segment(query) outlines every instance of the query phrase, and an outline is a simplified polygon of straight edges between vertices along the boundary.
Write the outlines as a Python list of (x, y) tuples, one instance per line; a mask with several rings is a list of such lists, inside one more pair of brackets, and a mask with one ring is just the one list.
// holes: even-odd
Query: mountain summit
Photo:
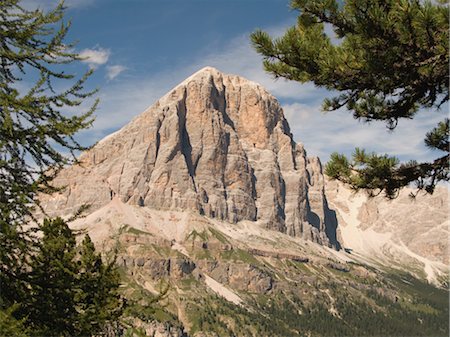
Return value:
[[(391, 201), (351, 191), (341, 184), (323, 179), (319, 158), (308, 158), (302, 145), (294, 142), (280, 104), (264, 88), (239, 76), (226, 75), (208, 66), (182, 82), (123, 128), (102, 140), (79, 158), (80, 164), (61, 170), (54, 183), (67, 187), (58, 194), (41, 197), (41, 204), (49, 216), (74, 214), (84, 203), (91, 206), (85, 217), (71, 222), (70, 227), (80, 233), (89, 233), (96, 247), (106, 256), (113, 254), (121, 276), (121, 295), (127, 299), (126, 326), (141, 329), (140, 335), (167, 337), (244, 336), (302, 336), (419, 335), (448, 336), (448, 198), (445, 188), (437, 188), (433, 196), (419, 196), (413, 202), (403, 190), (398, 199)], [(166, 298), (162, 303), (155, 302), (155, 296)]]
[(324, 181), (319, 158), (308, 158), (302, 145), (295, 143), (279, 102), (261, 86), (239, 76), (224, 74), (213, 68), (207, 66), (186, 79), (120, 130), (102, 140), (79, 158), (82, 164), (63, 171), (56, 182), (67, 186), (65, 192), (51, 199), (44, 205), (49, 213), (71, 213), (86, 202), (95, 210), (107, 204), (116, 196), (123, 202), (159, 210), (169, 210), (194, 211), (207, 217), (234, 223), (244, 220), (256, 221), (266, 228), (301, 237), (326, 245), (338, 246), (336, 235), (336, 216), (328, 207), (324, 191)]

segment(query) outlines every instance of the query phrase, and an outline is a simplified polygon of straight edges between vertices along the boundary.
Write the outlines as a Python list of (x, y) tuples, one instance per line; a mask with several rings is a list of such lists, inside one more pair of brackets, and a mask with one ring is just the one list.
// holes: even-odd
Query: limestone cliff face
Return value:
[(257, 221), (267, 228), (286, 233), (293, 236), (300, 236), (324, 244), (336, 244), (336, 219), (334, 213), (329, 210), (324, 192), (324, 180), (319, 159), (307, 157), (302, 145), (294, 142), (282, 110), (276, 99), (260, 86), (239, 76), (226, 75), (210, 67), (201, 70), (184, 81), (120, 130), (102, 140), (93, 149), (80, 156), (81, 165), (70, 167), (62, 172), (55, 183), (68, 186), (63, 193), (44, 200), (44, 206), (50, 214), (72, 213), (83, 204), (88, 202), (94, 210), (106, 205), (114, 196), (118, 196), (123, 202), (161, 210), (190, 210), (206, 216), (234, 223), (244, 220)]
[(389, 257), (388, 261), (393, 262), (393, 255), (401, 255), (418, 260), (426, 264), (430, 265), (429, 270), (434, 266), (447, 268), (449, 264), (449, 213), (448, 190), (446, 186), (438, 186), (432, 195), (420, 193), (414, 198), (409, 197), (412, 192), (417, 194), (417, 190), (406, 188), (401, 190), (397, 198), (390, 200), (381, 195), (371, 198), (363, 191), (356, 193), (338, 181), (327, 181), (326, 186), (326, 193), (329, 202), (337, 213), (339, 221), (339, 228), (342, 235), (340, 242), (344, 247), (353, 249), (359, 253), (367, 256), (384, 255)]

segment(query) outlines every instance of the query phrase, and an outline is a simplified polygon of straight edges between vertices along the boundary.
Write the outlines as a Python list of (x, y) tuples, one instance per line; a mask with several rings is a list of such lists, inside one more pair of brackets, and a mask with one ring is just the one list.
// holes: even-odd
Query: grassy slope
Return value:
[[(369, 274), (363, 275), (356, 272), (357, 267), (364, 270), (365, 266), (355, 264), (350, 266), (350, 273), (336, 270), (323, 263), (303, 263), (285, 259), (265, 258), (254, 256), (238, 247), (225, 251), (195, 248), (193, 244), (189, 254), (198, 262), (202, 260), (226, 263), (239, 263), (256, 267), (273, 275), (277, 285), (267, 293), (256, 293), (240, 292), (239, 296), (245, 299), (245, 306), (237, 306), (218, 296), (207, 288), (203, 280), (188, 274), (180, 279), (165, 279), (170, 288), (164, 300), (154, 301), (155, 297), (135, 282), (129, 270), (124, 270), (124, 278), (127, 283), (126, 290), (130, 305), (127, 314), (145, 321), (154, 319), (179, 327), (183, 325), (178, 316), (182, 311), (184, 324), (191, 335), (202, 332), (224, 336), (448, 336), (449, 295), (447, 290), (436, 288), (406, 273), (400, 274), (398, 272), (382, 273), (366, 266)], [(230, 241), (220, 233), (211, 232), (193, 233), (187, 239), (207, 241), (214, 237), (222, 243)]]

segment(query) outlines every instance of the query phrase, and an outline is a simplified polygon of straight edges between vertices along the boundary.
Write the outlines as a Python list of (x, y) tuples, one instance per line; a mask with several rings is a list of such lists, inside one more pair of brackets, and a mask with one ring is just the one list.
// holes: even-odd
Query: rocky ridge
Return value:
[[(425, 335), (448, 335), (448, 303), (441, 300), (448, 297), (445, 258), (446, 242), (432, 236), (446, 234), (446, 196), (439, 192), (432, 198), (419, 198), (417, 204), (408, 203), (403, 196), (392, 204), (351, 192), (340, 184), (324, 179), (319, 159), (307, 157), (302, 145), (294, 142), (281, 108), (277, 101), (259, 85), (237, 76), (223, 74), (212, 68), (205, 68), (184, 81), (118, 132), (107, 137), (80, 157), (81, 164), (63, 170), (55, 182), (68, 187), (62, 193), (40, 199), (49, 215), (69, 215), (86, 203), (92, 205), (85, 217), (70, 223), (71, 228), (89, 233), (97, 248), (105, 254), (114, 250), (121, 275), (121, 293), (129, 301), (128, 324), (141, 331), (139, 335), (164, 336), (268, 336), (345, 335), (377, 334), (386, 335), (412, 335), (419, 331)], [(161, 306), (152, 300), (168, 289)], [(424, 282), (425, 278), (443, 288), (439, 289)], [(428, 238), (420, 245), (415, 237)], [(424, 268), (432, 273), (423, 276)], [(366, 322), (378, 322), (373, 327)]]
[(213, 68), (207, 67), (194, 74), (176, 87), (122, 129), (104, 139), (80, 157), (81, 164), (64, 170), (56, 180), (56, 184), (67, 186), (63, 193), (44, 200), (43, 204), (49, 215), (73, 214), (82, 204), (91, 204), (91, 211), (103, 207), (116, 196), (123, 202), (159, 210), (191, 210), (208, 217), (235, 223), (244, 220), (257, 221), (263, 227), (303, 238), (329, 246), (338, 246), (336, 231), (337, 222), (334, 212), (329, 209), (324, 192), (324, 179), (319, 158), (307, 158), (303, 145), (294, 142), (287, 122), (278, 101), (258, 84), (234, 75), (226, 75)]
[(361, 256), (370, 261), (387, 266), (396, 265), (410, 272), (416, 269), (420, 270), (419, 275), (423, 273), (429, 282), (437, 283), (438, 275), (442, 279), (448, 274), (449, 256), (449, 216), (450, 206), (448, 202), (448, 189), (444, 186), (438, 186), (432, 195), (421, 193), (412, 199), (411, 193), (418, 192), (408, 188), (402, 190), (397, 198), (390, 200), (381, 195), (371, 198), (363, 191), (356, 193), (337, 181), (327, 181), (325, 186), (327, 198), (331, 206), (336, 212), (341, 245), (348, 251)]

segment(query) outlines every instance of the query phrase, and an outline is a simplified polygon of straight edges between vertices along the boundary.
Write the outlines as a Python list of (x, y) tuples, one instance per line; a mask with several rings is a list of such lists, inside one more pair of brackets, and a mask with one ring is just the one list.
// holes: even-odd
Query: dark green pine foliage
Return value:
[(68, 226), (60, 217), (54, 220), (45, 220), (41, 228), (43, 235), (39, 248), (35, 255), (31, 257), (30, 265), (31, 269), (30, 278), (29, 300), (24, 308), (24, 316), (27, 317), (34, 336), (76, 336), (77, 329), (76, 324), (77, 319), (76, 296), (77, 291), (73, 291), (78, 287), (77, 277), (76, 248), (76, 238)]
[[(75, 81), (74, 76), (65, 72), (61, 66), (80, 60), (79, 56), (70, 50), (75, 46), (63, 42), (70, 25), (63, 23), (64, 8), (62, 4), (46, 14), (39, 10), (29, 12), (21, 8), (18, 0), (3, 0), (0, 5), (0, 33), (1, 37), (0, 48), (0, 171), (0, 205), (3, 216), (10, 220), (21, 219), (23, 215), (29, 215), (29, 203), (35, 201), (36, 192), (48, 192), (56, 189), (49, 184), (60, 168), (74, 160), (74, 151), (86, 149), (74, 139), (74, 135), (79, 131), (89, 127), (93, 121), (92, 116), (96, 103), (86, 113), (79, 115), (72, 115), (69, 109), (80, 106), (86, 98), (92, 96), (95, 92), (85, 92), (83, 86), (91, 71)], [(35, 78), (34, 84), (27, 91), (20, 90), (22, 81), (28, 82)], [(63, 155), (58, 149), (63, 148), (73, 155), (69, 157)], [(55, 84), (66, 88), (56, 91)], [(74, 80), (68, 87), (64, 80)]]
[[(442, 111), (441, 107), (449, 98), (449, 16), (448, 1), (388, 0), (292, 0), (291, 7), (300, 12), (296, 26), (289, 29), (282, 38), (272, 39), (266, 32), (256, 31), (251, 37), (253, 45), (264, 58), (264, 68), (274, 76), (301, 82), (312, 82), (316, 85), (338, 93), (336, 97), (324, 101), (323, 108), (326, 112), (346, 107), (356, 119), (367, 121), (384, 121), (389, 129), (394, 129), (401, 118), (412, 119), (419, 109)], [(357, 149), (351, 161), (339, 154), (334, 153), (325, 171), (330, 177), (344, 181), (355, 189), (368, 189), (373, 193), (384, 192), (389, 197), (395, 197), (399, 189), (413, 182), (422, 190), (432, 193), (438, 181), (449, 181), (449, 122), (446, 118), (426, 136), (426, 144), (434, 150), (442, 151), (433, 162), (423, 163), (412, 161), (402, 164), (394, 157), (370, 153)], [(326, 25), (332, 29), (338, 40), (335, 44), (325, 32)]]
[(79, 325), (80, 335), (93, 335), (102, 332), (109, 323), (112, 328), (122, 314), (122, 302), (118, 293), (119, 281), (120, 277), (117, 269), (115, 266), (115, 258), (107, 263), (103, 263), (101, 255), (95, 252), (95, 247), (88, 234), (86, 235), (80, 247), (80, 256), (78, 262), (79, 273), (78, 286), (80, 289), (76, 298), (79, 314)]
[[(91, 71), (77, 79), (67, 71), (67, 67), (81, 59), (73, 51), (74, 45), (64, 41), (70, 25), (63, 22), (64, 8), (62, 3), (47, 14), (41, 10), (29, 11), (22, 8), (19, 0), (1, 0), (0, 5), (0, 288), (0, 308), (6, 308), (22, 300), (27, 292), (27, 281), (24, 276), (27, 269), (27, 257), (36, 240), (35, 229), (25, 229), (23, 225), (27, 223), (37, 201), (36, 196), (39, 192), (48, 193), (56, 190), (51, 184), (52, 179), (62, 167), (75, 161), (74, 152), (85, 149), (73, 138), (77, 132), (90, 126), (93, 120), (92, 114), (98, 102), (93, 101), (90, 109), (86, 112), (77, 115), (72, 112), (96, 92), (85, 91), (83, 87)], [(65, 151), (68, 156), (63, 155), (60, 151)]]
[(77, 247), (74, 233), (60, 217), (53, 220), (45, 220), (42, 229), (44, 235), (37, 251), (31, 258), (31, 262), (29, 298), (22, 307), (23, 315), (27, 320), (27, 324), (31, 327), (32, 335), (41, 336), (83, 336), (100, 335), (108, 326), (112, 328), (122, 313), (121, 299), (118, 294), (119, 276), (113, 260), (108, 263), (103, 263), (101, 256), (95, 252), (95, 247), (87, 234), (81, 245)]
[(0, 309), (0, 337), (28, 337), (30, 332), (29, 329), (26, 325), (26, 319), (24, 318), (20, 319), (16, 319), (13, 314), (17, 310), (19, 306), (17, 304), (12, 306), (7, 309)]
[[(84, 86), (91, 71), (78, 78), (67, 72), (71, 65), (82, 59), (74, 51), (74, 45), (64, 41), (70, 25), (63, 22), (64, 8), (62, 1), (53, 11), (45, 13), (41, 10), (29, 11), (20, 7), (20, 0), (1, 0), (0, 5), (0, 287), (0, 327), (8, 326), (10, 332), (21, 330), (22, 335), (45, 336), (84, 336), (99, 333), (109, 322), (117, 319), (121, 311), (117, 291), (119, 284), (114, 262), (103, 264), (100, 255), (95, 255), (93, 243), (86, 237), (81, 248), (77, 248), (74, 234), (62, 219), (47, 220), (39, 227), (30, 225), (33, 215), (34, 206), (39, 206), (36, 196), (40, 193), (51, 193), (59, 190), (50, 184), (55, 176), (65, 165), (76, 163), (75, 152), (87, 149), (77, 142), (74, 137), (78, 131), (88, 128), (93, 122), (92, 114), (98, 104), (96, 99), (85, 113), (74, 114), (96, 91), (85, 91)], [(21, 329), (24, 324), (30, 329)]]

